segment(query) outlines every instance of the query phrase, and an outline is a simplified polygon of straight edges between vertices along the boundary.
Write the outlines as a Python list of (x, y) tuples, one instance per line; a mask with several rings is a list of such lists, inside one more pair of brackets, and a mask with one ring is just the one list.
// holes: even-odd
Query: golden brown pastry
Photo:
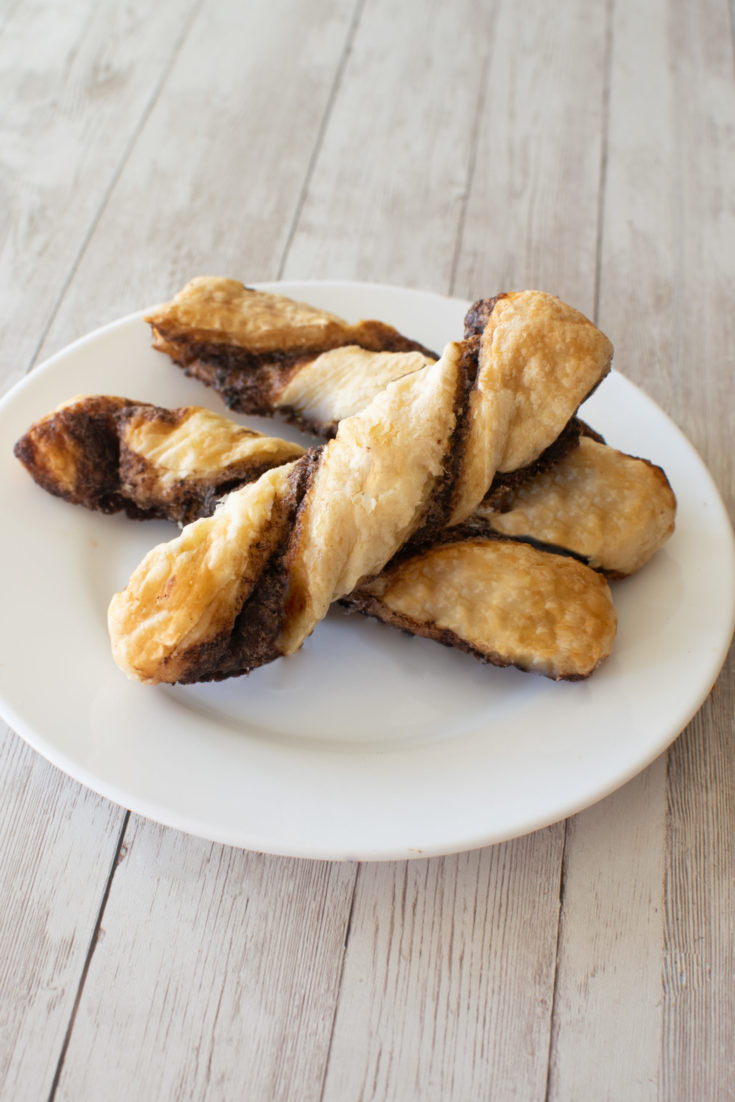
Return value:
[(15, 445), (14, 451), (39, 486), (68, 501), (107, 513), (124, 510), (134, 518), (162, 517), (183, 523), (212, 512), (218, 499), (235, 487), (258, 478), (265, 470), (300, 457), (304, 449), (285, 441), (259, 434), (211, 411), (194, 406), (170, 410), (120, 397), (93, 395), (74, 398), (35, 423)]
[(664, 472), (649, 461), (625, 455), (584, 434), (576, 446), (549, 469), (491, 496), (478, 507), (477, 515), (484, 518), (499, 532), (516, 536), (528, 536), (575, 551), (581, 555), (594, 567), (615, 578), (629, 575), (643, 566), (674, 532), (676, 500)]
[(153, 330), (154, 347), (168, 354), (184, 371), (216, 389), (230, 408), (249, 414), (277, 413), (311, 431), (332, 436), (338, 421), (365, 408), (376, 392), (396, 378), (425, 366), (437, 356), (380, 321), (361, 321), (353, 326), (336, 316), (279, 295), (253, 290), (234, 280), (212, 277), (199, 277), (189, 282), (171, 301), (154, 309), (146, 318)]
[(378, 577), (364, 584), (342, 602), (346, 606), (401, 629), (462, 650), (492, 664), (541, 673), (556, 680), (576, 680), (589, 676), (611, 651), (618, 621), (607, 582), (602, 576), (570, 556), (549, 553), (531, 545), (501, 537), (464, 536), (457, 531), (450, 542), (440, 542), (419, 553), (389, 565)]
[[(335, 316), (279, 295), (253, 290), (234, 280), (200, 276), (187, 284), (171, 301), (154, 309), (146, 318), (152, 328), (155, 348), (168, 354), (187, 373), (215, 388), (231, 408), (259, 415), (277, 414), (323, 436), (333, 436), (339, 421), (362, 411), (378, 392), (394, 380), (422, 368), (436, 359), (435, 354), (381, 322), (362, 321), (352, 325)], [(573, 375), (587, 340), (597, 341), (599, 334), (582, 315), (553, 296), (536, 290), (501, 294), (475, 303), (465, 317), (465, 336), (497, 342), (496, 354), (504, 358), (512, 375), (511, 356), (523, 356), (531, 344), (540, 365), (550, 353), (566, 359), (567, 371)], [(534, 440), (524, 454), (520, 433), (514, 435), (517, 454), (505, 456), (499, 471), (514, 471), (539, 455)], [(548, 443), (555, 441), (561, 430), (554, 406), (557, 396), (550, 392), (537, 413), (555, 424)], [(515, 391), (511, 400), (519, 406), (534, 401), (533, 367), (527, 364), (528, 389)], [(525, 329), (525, 343), (519, 340), (518, 325)], [(564, 408), (562, 371), (559, 401)]]
[[(589, 609), (580, 598), (572, 610), (563, 604), (570, 593), (566, 579), (572, 569), (568, 561), (508, 539), (500, 551), (497, 537), (480, 539), (476, 530), (448, 529), (440, 538), (454, 541), (450, 553), (429, 548), (400, 566), (390, 566), (380, 577), (347, 597), (347, 606), (414, 633), (438, 639), (496, 664), (512, 664), (557, 678), (585, 676), (600, 659), (606, 638), (600, 630), (590, 642)], [(281, 464), (283, 442), (241, 432), (240, 427), (201, 409), (169, 411), (119, 398), (91, 396), (76, 399), (34, 425), (19, 443), (18, 450), (30, 457), (30, 472), (56, 494), (91, 508), (108, 507), (122, 486), (112, 440), (109, 465), (94, 466), (88, 448), (101, 432), (117, 432), (140, 474), (137, 486), (124, 485), (131, 497), (120, 496), (120, 506), (139, 519), (151, 516), (180, 520), (182, 511), (209, 517), (222, 488), (237, 467), (244, 484), (250, 471), (248, 448), (258, 444), (258, 462), (270, 454), (275, 466)], [(258, 491), (223, 503), (221, 514), (230, 540), (241, 524), (245, 527), (240, 568), (229, 571), (227, 584), (207, 590), (210, 614), (227, 604), (245, 599), (269, 550), (282, 538), (287, 511), (273, 511), (275, 479), (282, 477), (285, 487), (291, 474), (261, 480)], [(168, 555), (178, 559), (180, 580), (186, 585), (204, 569), (215, 578), (225, 541), (210, 541), (205, 557), (197, 556), (197, 528), (191, 528), (186, 538), (168, 545)], [(498, 595), (503, 593), (506, 604), (521, 591), (529, 558), (542, 589), (529, 587), (523, 610), (501, 624), (498, 619)], [(155, 626), (159, 645), (180, 628), (177, 608)], [(262, 510), (266, 537), (251, 549), (249, 539), (259, 527), (256, 514)], [(531, 617), (546, 625), (536, 647), (527, 627)], [(576, 564), (581, 592), (600, 590)], [(567, 656), (569, 624), (577, 625), (578, 648)], [(94, 416), (103, 419), (96, 437), (89, 425)], [(99, 474), (95, 493), (88, 480), (91, 471)], [(168, 672), (174, 672), (176, 657), (168, 656)], [(607, 611), (608, 626), (615, 621), (611, 604)], [(116, 421), (112, 414), (125, 412), (125, 421)], [(557, 656), (554, 665), (547, 660), (550, 649)], [(411, 597), (412, 571), (416, 575), (415, 592)], [(207, 622), (198, 614), (200, 628)]]
[[(15, 451), (36, 481), (54, 495), (105, 513), (122, 509), (137, 519), (162, 518), (184, 523), (210, 515), (221, 496), (258, 477), (265, 470), (302, 456), (301, 447), (255, 433), (207, 410), (194, 407), (170, 410), (111, 396), (83, 396), (66, 403), (33, 425), (16, 444)], [(626, 455), (608, 446), (586, 426), (575, 420), (565, 429), (563, 447), (552, 446), (535, 465), (507, 476), (496, 475), (489, 493), (473, 515), (490, 530), (569, 550), (612, 579), (638, 570), (672, 534), (677, 503), (663, 470), (648, 461)]]
[[(333, 603), (379, 572), (409, 539), (423, 539), (468, 517), (487, 493), (496, 471), (529, 464), (556, 439), (578, 406), (609, 369), (612, 348), (606, 338), (580, 313), (539, 291), (499, 297), (488, 311), (482, 333), (448, 346), (440, 360), (390, 383), (363, 412), (341, 421), (335, 439), (292, 465), (270, 472), (255, 484), (233, 493), (212, 517), (187, 528), (177, 542), (154, 549), (110, 605), (109, 624), (115, 660), (131, 676), (147, 682), (208, 680), (237, 674), (297, 649)], [(272, 541), (265, 561), (261, 553), (266, 540)], [(216, 572), (204, 567), (216, 559)]]

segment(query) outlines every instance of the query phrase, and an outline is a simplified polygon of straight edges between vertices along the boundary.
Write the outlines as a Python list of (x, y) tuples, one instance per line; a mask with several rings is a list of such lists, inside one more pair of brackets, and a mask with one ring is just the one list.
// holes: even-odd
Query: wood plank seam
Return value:
[[(488, 80), (479, 80), (476, 107), (471, 129), (470, 148), (465, 184), (458, 218), (454, 252), (452, 258), (448, 291), (449, 295), (454, 295), (460, 258), (464, 241), (464, 233), (468, 200), (471, 192), (476, 170), (479, 144), (480, 125), (484, 115)], [(493, 34), (487, 34), (485, 41), (485, 46), (482, 58), (481, 72), (486, 73), (489, 68)], [(494, 4), (491, 22), (491, 29), (493, 31), (498, 7)]]
[(344, 46), (338, 63), (311, 154), (308, 163), (280, 260), (277, 269), (276, 280), (282, 280), (287, 259), (298, 225), (325, 135), (339, 91), (366, 0), (356, 0), (354, 11), (346, 34)]
[(28, 375), (35, 365), (40, 351), (57, 315), (66, 294), (98, 225), (118, 181), (141, 133), (159, 97), (178, 55), (205, 0), (196, 0), (191, 9), (188, 19), (183, 22), (182, 29), (175, 41), (169, 57), (136, 125), (123, 149), (122, 154), (103, 193), (101, 201), (93, 215), (70, 266), (56, 299), (44, 324), (24, 374)]
[[(603, 232), (608, 153), (613, 46), (614, 0), (607, 0), (605, 18), (604, 71), (601, 106), (601, 129), (595, 258), (595, 275), (593, 320), (597, 323), (599, 312), (602, 260), (604, 243)], [(559, 1026), (558, 1012), (559, 964), (563, 930), (568, 854), (568, 818), (564, 823), (564, 832), (560, 870), (559, 903), (557, 922), (557, 934), (551, 1004), (549, 1016), (549, 1039), (545, 1093), (545, 1102), (551, 1102), (552, 1072)]]
[(319, 1102), (323, 1102), (326, 1089), (327, 1079), (335, 1033), (335, 1027), (342, 993), (345, 964), (352, 926), (359, 877), (362, 865), (358, 862), (356, 866), (344, 939), (336, 987), (337, 993), (334, 1003), (328, 1044), (325, 1056), (319, 1093)]
[(614, 0), (607, 0), (606, 9), (606, 31), (604, 53), (604, 74), (602, 100), (602, 124), (600, 148), (600, 160), (598, 198), (594, 306), (593, 319), (598, 325), (600, 299), (602, 260), (604, 241), (604, 222), (608, 157), (612, 59), (613, 51), (613, 38)]
[(567, 864), (568, 856), (567, 845), (569, 819), (564, 821), (562, 848), (562, 854), (559, 873), (559, 894), (557, 918), (556, 943), (554, 959), (554, 972), (551, 997), (551, 1004), (549, 1010), (549, 1027), (548, 1046), (546, 1062), (546, 1080), (544, 1094), (544, 1102), (550, 1102), (551, 1094), (552, 1066), (558, 1025), (557, 1014), (557, 1001), (559, 978), (559, 965), (563, 927), (564, 908), (567, 880)]
[(105, 886), (79, 981), (66, 1032), (62, 1044), (48, 1097), (48, 1102), (53, 1102), (57, 1091), (64, 1063), (92, 959), (100, 937), (101, 925), (110, 894), (115, 873), (124, 855), (123, 844), (131, 813), (126, 810), (111, 864), (110, 871)]

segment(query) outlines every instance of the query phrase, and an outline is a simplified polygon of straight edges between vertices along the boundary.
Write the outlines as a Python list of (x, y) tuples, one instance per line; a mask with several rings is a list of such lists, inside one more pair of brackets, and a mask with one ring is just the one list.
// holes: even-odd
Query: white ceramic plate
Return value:
[[(331, 859), (389, 859), (444, 854), (507, 839), (559, 820), (601, 798), (641, 770), (676, 737), (706, 698), (721, 666), (734, 628), (735, 560), (731, 527), (711, 478), (687, 440), (649, 398), (614, 372), (583, 410), (585, 417), (617, 447), (652, 458), (666, 468), (680, 503), (676, 534), (647, 568), (614, 588), (620, 628), (613, 655), (589, 681), (569, 685), (483, 665), (469, 657), (335, 609), (298, 654), (237, 680), (211, 685), (152, 688), (127, 681), (110, 658), (105, 622), (107, 603), (149, 547), (176, 534), (172, 526), (93, 514), (54, 499), (36, 487), (11, 453), (13, 443), (35, 419), (78, 393), (106, 392), (168, 405), (201, 404), (222, 411), (220, 399), (150, 349), (148, 328), (139, 314), (101, 329), (56, 355), (8, 394), (0, 406), (2, 632), (0, 636), (0, 712), (33, 748), (62, 770), (105, 796), (159, 822), (216, 841), (278, 854)], [(380, 317), (437, 350), (460, 335), (466, 302), (384, 286), (331, 283), (287, 283), (278, 289), (349, 318)], [(298, 438), (278, 423), (248, 420), (265, 431)]]

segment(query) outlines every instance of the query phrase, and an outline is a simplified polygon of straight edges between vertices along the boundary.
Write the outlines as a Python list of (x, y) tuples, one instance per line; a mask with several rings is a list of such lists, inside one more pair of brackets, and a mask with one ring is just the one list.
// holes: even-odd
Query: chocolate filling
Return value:
[(458, 383), (454, 398), (455, 426), (449, 443), (444, 469), (420, 526), (411, 539), (411, 545), (429, 540), (447, 524), (452, 512), (455, 487), (463, 461), (469, 425), (469, 398), (477, 377), (479, 340), (463, 341)]
[(319, 355), (334, 348), (356, 345), (370, 351), (400, 352), (417, 351), (436, 359), (436, 355), (417, 342), (405, 337), (391, 327), (379, 322), (362, 322), (342, 338), (324, 342), (317, 347), (300, 348), (296, 351), (274, 351), (255, 353), (242, 346), (211, 342), (204, 343), (191, 341), (185, 334), (169, 336), (161, 326), (153, 331), (166, 342), (169, 355), (184, 371), (217, 391), (229, 408), (251, 415), (271, 415), (275, 412), (292, 422), (313, 432), (314, 428), (290, 407), (277, 407), (278, 396), (296, 372)]
[(280, 632), (288, 596), (288, 556), (298, 511), (317, 469), (321, 449), (314, 449), (303, 456), (295, 465), (289, 479), (289, 491), (278, 504), (278, 513), (274, 520), (281, 527), (284, 534), (278, 545), (263, 563), (256, 584), (238, 613), (231, 629), (221, 633), (212, 640), (193, 648), (187, 656), (187, 670), (178, 680), (184, 683), (222, 680), (230, 677), (243, 675), (281, 656)]
[(464, 322), (464, 338), (481, 337), (495, 306), (500, 299), (508, 297), (505, 292), (496, 296), (486, 298), (475, 301), (465, 315)]
[[(514, 666), (520, 669), (527, 668), (494, 651), (487, 652), (475, 647), (467, 640), (448, 629), (440, 627), (433, 621), (418, 621), (409, 616), (392, 610), (378, 597), (359, 588), (350, 595), (340, 600), (339, 604), (349, 612), (354, 612), (376, 619), (385, 624), (411, 635), (418, 635), (464, 652), (483, 662), (502, 667)], [(574, 559), (588, 566), (587, 560), (582, 556), (569, 550), (528, 537), (512, 537), (497, 532), (487, 523), (478, 518), (440, 532), (437, 538), (422, 546), (404, 547), (385, 568), (386, 572), (423, 552), (445, 544), (475, 540), (482, 542), (490, 540), (499, 542), (527, 544), (540, 551)], [(557, 680), (583, 680), (585, 675), (571, 674), (557, 677)]]
[[(34, 425), (14, 446), (14, 454), (23, 464), (37, 483), (46, 491), (67, 501), (106, 513), (113, 513), (128, 508), (128, 502), (121, 496), (118, 470), (119, 460), (119, 446), (115, 415), (121, 400), (97, 395), (88, 401), (81, 412), (75, 407), (59, 410), (52, 416)], [(73, 463), (75, 476), (72, 485), (65, 487), (53, 462), (54, 458), (58, 460), (66, 458), (66, 464)], [(134, 507), (129, 515), (139, 517), (144, 515)]]

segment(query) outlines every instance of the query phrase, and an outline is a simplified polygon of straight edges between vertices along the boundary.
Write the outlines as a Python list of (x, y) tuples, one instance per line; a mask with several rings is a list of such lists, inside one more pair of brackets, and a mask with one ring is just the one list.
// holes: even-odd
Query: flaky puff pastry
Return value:
[[(237, 646), (247, 642), (247, 631), (241, 640), (237, 621), (262, 578), (292, 519), (289, 496), (294, 464), (273, 469), (258, 480), (227, 496), (212, 516), (188, 524), (177, 539), (156, 547), (146, 556), (124, 593), (113, 598), (107, 614), (115, 661), (131, 678), (152, 682), (192, 681), (191, 671), (201, 665), (217, 679), (228, 676), (233, 661), (237, 669)], [(261, 650), (261, 660), (276, 656)]]
[(135, 518), (162, 517), (182, 524), (212, 512), (218, 499), (237, 486), (252, 481), (271, 468), (301, 457), (304, 449), (286, 441), (263, 435), (201, 407), (184, 407), (172, 410), (116, 396), (86, 395), (69, 400), (31, 426), (13, 450), (37, 483), (49, 492), (72, 503), (108, 513), (123, 510)]
[[(339, 420), (364, 409), (376, 392), (394, 379), (422, 367), (437, 358), (432, 352), (382, 322), (371, 320), (350, 324), (337, 316), (279, 295), (254, 290), (235, 280), (216, 277), (198, 277), (190, 281), (172, 300), (155, 308), (146, 317), (153, 331), (154, 345), (190, 374), (217, 390), (230, 408), (255, 415), (277, 413), (323, 435), (332, 435)], [(365, 383), (372, 375), (373, 385)]]
[[(400, 565), (391, 565), (374, 581), (352, 592), (346, 605), (406, 631), (433, 638), (500, 665), (512, 664), (557, 678), (585, 676), (605, 654), (612, 614), (579, 564), (517, 543), (461, 536), (449, 529), (453, 546), (428, 549)], [(197, 596), (207, 604), (170, 600), (160, 618), (137, 618), (136, 602), (146, 603), (146, 586), (156, 585), (156, 573), (145, 573), (142, 590), (123, 606), (129, 622), (117, 626), (125, 643), (116, 656), (123, 667), (144, 679), (163, 662), (172, 677), (186, 672), (186, 655), (200, 643), (212, 653), (217, 644), (233, 649), (234, 622), (229, 621), (213, 641), (210, 624), (248, 601), (265, 560), (284, 536), (288, 512), (274, 510), (275, 496), (287, 494), (291, 472), (287, 470), (224, 502), (205, 540), (196, 526), (190, 526), (186, 537), (168, 545), (158, 568), (175, 559), (179, 563), (170, 587), (186, 594), (205, 572), (210, 577), (210, 587), (197, 586)], [(100, 502), (84, 486), (83, 471), (91, 467), (88, 419), (92, 412), (127, 410), (125, 443), (146, 459), (146, 514), (177, 520), (182, 501), (168, 491), (183, 478), (207, 489), (189, 497), (189, 509), (197, 502), (203, 517), (211, 513), (210, 505), (236, 464), (247, 458), (250, 437), (229, 421), (230, 432), (222, 432), (221, 418), (201, 409), (168, 411), (118, 398), (87, 396), (69, 403), (35, 424), (23, 438), (25, 451), (35, 444), (36, 471), (53, 472), (53, 491), (94, 509)], [(269, 453), (277, 463), (282, 442), (260, 437), (259, 462)], [(591, 616), (590, 601), (602, 606), (596, 623)], [(273, 593), (278, 580), (272, 576), (269, 583)], [(180, 643), (168, 650), (170, 639)], [(576, 577), (577, 591), (569, 588)]]
[[(207, 618), (206, 629), (191, 646), (193, 625), (188, 615), (174, 618), (187, 626), (186, 642), (168, 635), (165, 654), (142, 672), (126, 637), (133, 629), (146, 635), (145, 622), (155, 623), (168, 607), (190, 600), (175, 584), (178, 557), (164, 547), (152, 551), (110, 608), (110, 628), (114, 653), (128, 673), (146, 681), (205, 680), (246, 671), (277, 655), (296, 651), (334, 601), (349, 594), (365, 579), (378, 573), (406, 542), (465, 520), (486, 494), (504, 455), (530, 455), (535, 440), (539, 453), (558, 434), (582, 401), (609, 369), (611, 347), (602, 334), (576, 311), (559, 308), (557, 299), (535, 292), (517, 300), (506, 318), (503, 340), (482, 340), (482, 335), (449, 345), (440, 360), (390, 383), (364, 411), (341, 422), (334, 440), (295, 463), (285, 500), (293, 501), (297, 481), (301, 488), (289, 532), (272, 557), (246, 603), (215, 619)], [(535, 330), (539, 313), (547, 312), (557, 336), (530, 345), (517, 318), (527, 308)], [(203, 551), (219, 530), (216, 516), (196, 529)], [(207, 609), (207, 575), (202, 574), (202, 588), (190, 606)], [(528, 400), (530, 380), (548, 396), (548, 402)], [(237, 624), (237, 644), (222, 651), (221, 640)], [(240, 644), (243, 626), (250, 633), (251, 651)], [(218, 552), (218, 563), (227, 564), (227, 554)], [(178, 660), (172, 666), (167, 657), (174, 652)]]
[[(301, 447), (259, 434), (198, 406), (169, 410), (118, 397), (92, 395), (72, 399), (36, 422), (15, 445), (16, 453), (39, 485), (68, 501), (105, 512), (124, 509), (137, 519), (162, 518), (183, 523), (212, 514), (217, 501), (227, 492), (255, 479), (266, 469), (301, 457)], [(487, 497), (473, 515), (499, 533), (531, 539), (572, 551), (613, 579), (627, 575), (642, 567), (673, 533), (677, 501), (663, 471), (649, 461), (620, 453), (597, 437), (582, 435), (543, 468), (536, 464), (510, 481), (496, 477)]]
[[(154, 333), (154, 344), (188, 372), (215, 388), (231, 408), (257, 414), (279, 414), (323, 435), (333, 435), (339, 421), (362, 411), (387, 383), (424, 367), (436, 356), (383, 323), (371, 321), (354, 324), (284, 297), (250, 289), (235, 281), (202, 276), (186, 285), (171, 302), (156, 308), (147, 318)], [(473, 428), (479, 444), (487, 429), (483, 418), (496, 416), (497, 405), (507, 406), (507, 415), (527, 427), (528, 440), (519, 427), (509, 435), (509, 452), (501, 457), (499, 469), (507, 472), (524, 466), (556, 439), (563, 428), (569, 382), (577, 382), (586, 362), (612, 358), (611, 342), (579, 312), (552, 295), (534, 290), (503, 294), (474, 304), (466, 318), (466, 335), (480, 340), (480, 356), (502, 364), (508, 384), (505, 392), (492, 385), (487, 395), (479, 385), (474, 395)], [(549, 388), (544, 378), (549, 362), (556, 363), (556, 388)], [(472, 446), (479, 480), (485, 477), (481, 449)], [(538, 434), (546, 428), (546, 445), (538, 447)]]
[(575, 551), (595, 567), (614, 577), (626, 576), (641, 568), (674, 532), (676, 498), (662, 469), (646, 460), (626, 455), (591, 438), (582, 435), (577, 445), (549, 469), (479, 506), (476, 514), (487, 520), (496, 531), (515, 536), (528, 536)]
[(347, 606), (391, 625), (460, 649), (490, 663), (539, 673), (556, 680), (576, 680), (588, 677), (611, 652), (618, 621), (606, 579), (572, 557), (549, 553), (524, 543), (505, 539), (476, 537), (431, 547), (388, 568), (377, 578), (363, 585), (344, 601)]

